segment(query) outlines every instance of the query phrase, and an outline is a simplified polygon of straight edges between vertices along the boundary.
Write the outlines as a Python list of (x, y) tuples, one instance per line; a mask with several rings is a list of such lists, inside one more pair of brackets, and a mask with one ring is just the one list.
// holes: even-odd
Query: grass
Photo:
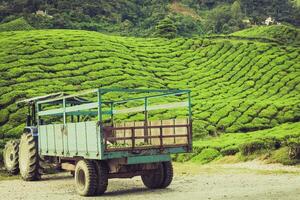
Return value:
[(267, 160), (267, 162), (272, 163), (281, 163), (285, 165), (293, 165), (299, 163), (300, 163), (300, 159), (291, 159), (289, 155), (290, 149), (289, 147), (283, 147), (271, 153), (270, 157)]
[[(15, 102), (21, 99), (62, 91), (69, 93), (99, 87), (146, 88), (169, 88), (192, 89), (192, 97), (195, 140), (207, 135), (222, 135), (218, 138), (195, 141), (196, 154), (200, 153), (201, 148), (212, 148), (217, 150), (223, 155), (234, 154), (241, 149), (239, 145), (250, 138), (257, 140), (260, 132), (276, 138), (286, 134), (290, 134), (290, 130), (295, 130), (294, 126), (299, 127), (298, 122), (300, 118), (300, 70), (300, 50), (292, 43), (287, 43), (283, 45), (267, 40), (255, 40), (251, 34), (245, 32), (243, 38), (222, 36), (215, 38), (178, 38), (170, 40), (157, 38), (140, 38), (111, 36), (94, 32), (75, 30), (34, 30), (30, 31), (7, 31), (0, 34), (0, 137), (11, 138), (18, 137), (22, 132), (26, 116), (26, 108), (18, 108)], [(157, 118), (162, 118), (170, 116), (169, 112), (157, 113)], [(139, 114), (130, 116), (134, 120), (139, 120), (144, 116)], [(174, 117), (180, 118), (184, 112), (177, 112)], [(263, 141), (268, 139), (263, 136)]]

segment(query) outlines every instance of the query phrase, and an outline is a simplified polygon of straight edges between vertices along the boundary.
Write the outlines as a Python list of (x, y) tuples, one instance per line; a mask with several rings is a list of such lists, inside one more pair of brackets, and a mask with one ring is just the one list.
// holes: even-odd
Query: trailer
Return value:
[[(71, 171), (75, 178), (75, 183), (78, 194), (85, 196), (101, 195), (105, 192), (110, 178), (131, 178), (135, 176), (140, 176), (145, 186), (151, 189), (164, 188), (169, 186), (173, 178), (173, 170), (171, 158), (171, 154), (192, 152), (192, 120), (191, 99), (190, 90), (125, 89), (100, 88), (73, 94), (57, 93), (25, 100), (18, 103), (28, 105), (28, 114), (24, 131), (19, 145), (12, 143), (5, 148), (10, 150), (4, 151), (8, 165), (12, 166), (10, 172), (15, 173), (19, 170), (22, 178), (26, 181), (41, 180), (41, 164), (44, 160), (58, 163), (62, 169)], [(13, 153), (11, 149), (17, 149)], [(10, 154), (14, 155), (11, 160)]]

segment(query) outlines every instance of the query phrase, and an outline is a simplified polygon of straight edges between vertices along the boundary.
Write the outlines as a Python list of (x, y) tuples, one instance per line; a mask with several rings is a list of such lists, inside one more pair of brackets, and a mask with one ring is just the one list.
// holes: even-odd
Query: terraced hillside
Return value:
[(263, 26), (246, 29), (236, 32), (230, 35), (251, 38), (261, 38), (270, 39), (279, 42), (283, 44), (289, 44), (299, 46), (300, 44), (300, 29), (291, 26), (281, 25), (274, 25), (270, 26)]
[(300, 49), (293, 46), (282, 46), (277, 43), (262, 42), (244, 39), (208, 38), (200, 38), (188, 39), (180, 38), (171, 40), (161, 39), (128, 38), (104, 35), (94, 32), (67, 30), (31, 30), (33, 31), (5, 32), (0, 33), (0, 109), (0, 134), (10, 137), (21, 133), (26, 113), (26, 108), (18, 109), (15, 102), (20, 99), (61, 91), (70, 92), (98, 87), (155, 88), (176, 88), (191, 89), (196, 134), (231, 132), (245, 132), (273, 127), (286, 122), (299, 122), (300, 115)]

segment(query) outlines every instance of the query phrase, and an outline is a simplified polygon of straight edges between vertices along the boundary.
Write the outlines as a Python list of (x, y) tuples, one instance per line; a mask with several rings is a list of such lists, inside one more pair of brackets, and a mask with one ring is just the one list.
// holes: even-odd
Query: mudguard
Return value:
[(38, 128), (34, 126), (27, 126), (23, 129), (23, 133), (33, 134), (31, 135), (34, 137), (38, 137)]

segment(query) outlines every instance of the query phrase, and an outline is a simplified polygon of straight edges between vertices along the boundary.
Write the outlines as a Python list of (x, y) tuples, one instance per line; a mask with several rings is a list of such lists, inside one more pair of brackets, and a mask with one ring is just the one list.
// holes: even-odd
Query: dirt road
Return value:
[[(217, 199), (275, 199), (300, 200), (300, 167), (287, 167), (275, 165), (262, 165), (255, 163), (248, 164), (212, 165), (197, 166), (190, 164), (175, 164), (175, 171), (176, 175), (172, 184), (168, 189), (162, 190), (148, 190), (143, 185), (140, 178), (128, 179), (114, 179), (109, 181), (109, 187), (107, 192), (104, 196), (98, 197), (92, 197), (87, 199), (99, 199), (103, 200), (110, 199), (122, 199), (126, 200), (131, 199), (144, 199), (142, 200), (163, 199), (186, 199), (190, 200), (195, 199), (208, 199), (212, 200)], [(0, 181), (0, 199), (34, 199), (38, 200), (45, 199), (86, 199), (77, 195), (75, 191), (73, 178), (67, 173), (51, 175), (44, 176), (42, 181), (36, 182), (24, 182), (20, 180), (6, 180)]]

